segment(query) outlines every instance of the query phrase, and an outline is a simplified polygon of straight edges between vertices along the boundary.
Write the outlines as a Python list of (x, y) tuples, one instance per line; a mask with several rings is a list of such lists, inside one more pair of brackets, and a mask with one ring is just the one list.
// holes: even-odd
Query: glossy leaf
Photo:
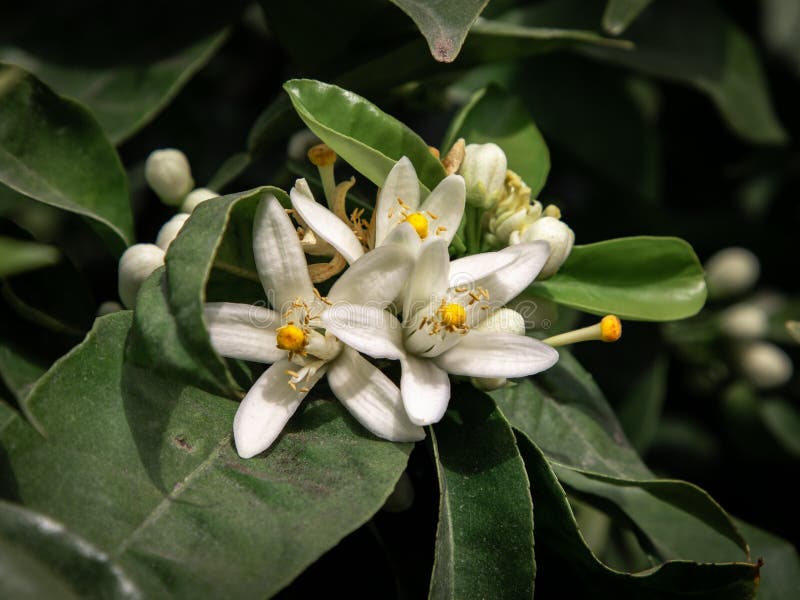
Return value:
[(38, 201), (85, 216), (103, 225), (118, 238), (114, 244), (116, 251), (133, 240), (133, 223), (128, 197), (127, 179), (116, 153), (105, 137), (100, 127), (87, 110), (72, 101), (59, 97), (35, 78), (19, 68), (0, 65), (0, 182)]
[(517, 449), (511, 428), (490, 399), (465, 385), (453, 389), (453, 401), (443, 420), (436, 424), (431, 437), (439, 479), (440, 502), (435, 561), (431, 582), (430, 598), (462, 599), (499, 597), (510, 598), (532, 598), (535, 573), (533, 546), (533, 511), (525, 468)]
[(487, 4), (489, 0), (470, 0), (459, 2), (426, 2), (422, 0), (391, 0), (411, 17), (427, 41), (432, 55), (436, 60), (443, 62), (453, 62), (458, 54), (469, 30)]
[[(563, 562), (569, 577), (559, 581), (559, 593), (571, 597), (584, 597), (632, 600), (642, 598), (677, 599), (693, 596), (716, 600), (751, 599), (755, 597), (758, 572), (757, 565), (742, 562), (714, 564), (678, 560), (668, 561), (642, 572), (630, 573), (613, 569), (599, 561), (588, 545), (578, 525), (566, 494), (541, 451), (523, 433), (517, 433), (517, 441), (531, 481), (536, 528), (537, 554), (545, 552)], [(554, 565), (540, 565), (543, 570)]]
[(414, 165), (420, 182), (430, 191), (444, 176), (444, 169), (420, 137), (399, 121), (388, 115), (364, 98), (333, 85), (311, 80), (290, 80), (284, 87), (297, 113), (310, 129), (348, 163), (378, 186), (382, 185), (390, 169), (403, 156), (407, 156)]
[(40, 598), (44, 597), (71, 598), (141, 598), (141, 591), (128, 577), (125, 572), (106, 555), (91, 544), (68, 530), (61, 524), (43, 514), (0, 500), (0, 548), (4, 548), (0, 555), (0, 593), (6, 598)]
[(59, 261), (59, 253), (56, 248), (42, 244), (0, 236), (0, 277), (4, 277), (54, 264)]
[(117, 65), (105, 63), (78, 66), (44, 58), (15, 47), (0, 47), (0, 60), (26, 69), (58, 93), (78, 101), (90, 110), (111, 141), (118, 145), (153, 119), (170, 101), (199, 69), (203, 67), (221, 46), (226, 37), (226, 32), (219, 32), (157, 57), (133, 61), (126, 60)]
[(759, 572), (758, 600), (779, 600), (792, 597), (800, 590), (800, 558), (794, 546), (788, 541), (745, 522), (737, 521), (738, 526), (750, 543), (753, 558), (762, 558), (764, 563)]
[(441, 146), (445, 152), (461, 136), (469, 144), (497, 143), (504, 151), (508, 161), (508, 168), (519, 174), (532, 191), (535, 198), (545, 183), (550, 167), (549, 151), (541, 134), (520, 100), (493, 85), (477, 92), (454, 118)]
[(276, 593), (313, 561), (364, 522), (381, 506), (405, 467), (411, 445), (388, 443), (368, 435), (337, 402), (305, 401), (269, 453), (246, 461), (239, 458), (232, 445), (231, 426), (237, 403), (161, 377), (123, 362), (124, 347), (132, 317), (128, 311), (101, 318), (85, 341), (44, 376), (31, 394), (31, 408), (48, 433), (44, 440), (17, 417), (0, 416), (0, 436), (8, 468), (2, 472), (4, 494), (13, 493), (27, 506), (47, 513), (96, 546), (124, 569), (148, 598), (187, 596), (267, 597)]
[(557, 274), (547, 280), (536, 282), (528, 289), (529, 293), (594, 314), (615, 314), (624, 319), (659, 321), (679, 319), (695, 315), (702, 307), (707, 296), (702, 268), (691, 246), (678, 238), (641, 236), (615, 239), (574, 247), (569, 257)]
[(643, 11), (652, 3), (652, 0), (607, 0), (603, 17), (603, 26), (606, 31), (613, 35), (618, 35), (624, 31), (639, 15)]

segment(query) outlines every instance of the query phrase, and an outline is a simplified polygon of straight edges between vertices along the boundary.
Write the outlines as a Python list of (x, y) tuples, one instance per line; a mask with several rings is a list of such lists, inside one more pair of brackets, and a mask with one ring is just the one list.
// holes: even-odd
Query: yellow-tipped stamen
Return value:
[(308, 343), (308, 336), (301, 328), (293, 324), (287, 324), (277, 329), (276, 334), (277, 347), (290, 352), (301, 352)]
[(334, 164), (337, 158), (336, 154), (330, 147), (325, 144), (318, 144), (309, 149), (307, 155), (309, 159), (318, 169), (328, 206), (332, 211), (334, 206), (336, 185), (334, 174)]
[(578, 342), (597, 340), (608, 342), (614, 342), (621, 338), (622, 332), (622, 325), (620, 319), (614, 315), (607, 315), (594, 325), (561, 334), (544, 339), (543, 342), (553, 347), (571, 344)]
[(428, 234), (428, 220), (422, 213), (416, 212), (407, 215), (404, 221), (409, 223), (417, 233), (421, 239), (425, 239)]
[(449, 303), (439, 309), (439, 312), (442, 323), (449, 329), (455, 329), (463, 327), (466, 322), (466, 310), (461, 304), (455, 303)]

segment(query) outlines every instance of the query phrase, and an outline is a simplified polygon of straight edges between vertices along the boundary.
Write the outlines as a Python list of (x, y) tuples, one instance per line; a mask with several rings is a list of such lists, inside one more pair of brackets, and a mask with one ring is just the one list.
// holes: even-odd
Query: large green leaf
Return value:
[(290, 80), (284, 87), (296, 111), (307, 126), (347, 162), (378, 186), (382, 185), (390, 169), (403, 156), (407, 156), (415, 166), (419, 180), (429, 191), (444, 177), (444, 169), (437, 159), (431, 154), (426, 143), (415, 133), (399, 121), (382, 111), (366, 99), (333, 85), (311, 80)]
[(753, 557), (763, 559), (764, 563), (760, 570), (759, 575), (758, 600), (780, 600), (796, 596), (800, 589), (800, 558), (794, 546), (787, 541), (745, 522), (737, 521), (737, 524), (750, 543)]
[(508, 167), (519, 174), (531, 189), (534, 198), (545, 184), (550, 167), (549, 151), (538, 129), (520, 100), (494, 85), (477, 92), (453, 119), (441, 147), (446, 151), (459, 137), (463, 137), (468, 144), (493, 142), (500, 146), (506, 154), (508, 161)]
[(40, 598), (44, 597), (67, 598), (141, 598), (141, 592), (120, 567), (84, 539), (67, 530), (63, 525), (44, 515), (11, 503), (0, 501), (0, 557), (0, 594), (7, 598)]
[(639, 15), (644, 10), (652, 3), (652, 0), (607, 0), (603, 16), (603, 26), (605, 30), (614, 35), (618, 35), (624, 31)]
[(203, 67), (220, 47), (227, 36), (222, 32), (205, 37), (184, 47), (157, 57), (135, 62), (125, 61), (120, 64), (101, 64), (77, 65), (49, 60), (15, 47), (0, 47), (0, 61), (16, 65), (29, 71), (58, 93), (79, 101), (91, 111), (111, 141), (119, 144), (153, 119), (169, 102), (198, 70)]
[(446, 0), (429, 1), (419, 0), (391, 0), (411, 17), (427, 41), (432, 55), (436, 60), (443, 62), (453, 62), (458, 54), (469, 30), (487, 4), (489, 0), (469, 0), (458, 2), (450, 2)]
[(276, 188), (264, 187), (203, 202), (193, 213), (169, 248), (166, 257), (166, 271), (156, 271), (145, 283), (138, 296), (134, 325), (128, 350), (129, 359), (141, 366), (151, 368), (162, 374), (203, 385), (207, 389), (230, 395), (234, 394), (237, 386), (222, 360), (213, 349), (203, 319), (203, 307), (206, 297), (206, 288), (213, 274), (220, 270), (238, 278), (248, 291), (256, 287), (257, 296), (242, 296), (241, 286), (226, 284), (224, 294), (215, 300), (256, 302), (264, 299), (255, 271), (252, 247), (252, 223), (257, 203), (268, 193), (274, 194), (288, 204), (286, 193)]
[(591, 313), (600, 314), (613, 313), (622, 318), (652, 321), (664, 321), (684, 318), (695, 314), (703, 307), (706, 297), (706, 289), (702, 267), (690, 245), (677, 238), (641, 236), (608, 240), (583, 246), (575, 246), (567, 260), (557, 274), (547, 280), (535, 282), (527, 292)]
[(59, 253), (56, 248), (38, 243), (19, 240), (0, 236), (0, 277), (4, 277), (54, 264), (59, 261)]
[(240, 460), (233, 447), (230, 430), (237, 403), (167, 379), (123, 362), (124, 346), (131, 323), (130, 311), (100, 318), (85, 342), (59, 362), (40, 380), (31, 396), (31, 408), (48, 434), (45, 440), (14, 415), (0, 416), (0, 435), (8, 468), (2, 472), (4, 494), (13, 494), (23, 503), (56, 519), (93, 544), (123, 568), (148, 597), (265, 597), (276, 593), (319, 556), (368, 519), (383, 504), (406, 465), (410, 446), (379, 441), (365, 432), (336, 401), (306, 401), (269, 453), (253, 459)]
[[(568, 576), (558, 581), (558, 592), (565, 597), (584, 597), (634, 600), (642, 598), (671, 599), (694, 597), (719, 600), (755, 598), (758, 573), (757, 565), (741, 562), (716, 564), (678, 560), (670, 560), (645, 571), (631, 573), (612, 568), (600, 561), (589, 546), (578, 524), (567, 496), (544, 455), (524, 433), (517, 433), (517, 442), (530, 478), (534, 504), (534, 516), (536, 524), (537, 555), (554, 556), (564, 564), (563, 570)], [(552, 561), (546, 564), (542, 558), (539, 569), (543, 572), (558, 565)]]
[(440, 503), (435, 562), (432, 576), (430, 597), (438, 599), (502, 598), (532, 598), (535, 573), (533, 546), (533, 515), (528, 480), (510, 426), (491, 400), (467, 386), (454, 387), (451, 406), (442, 421), (435, 426), (432, 439), (440, 486)]
[(107, 141), (100, 127), (87, 110), (76, 103), (58, 96), (35, 78), (18, 67), (0, 65), (0, 181), (23, 194), (52, 206), (89, 217), (115, 234), (114, 248), (118, 250), (133, 240), (133, 223), (128, 197), (127, 178), (114, 149)]
[(620, 404), (618, 412), (621, 423), (632, 445), (638, 452), (643, 453), (648, 448), (655, 437), (662, 411), (667, 389), (667, 358), (661, 355), (635, 379), (631, 388)]

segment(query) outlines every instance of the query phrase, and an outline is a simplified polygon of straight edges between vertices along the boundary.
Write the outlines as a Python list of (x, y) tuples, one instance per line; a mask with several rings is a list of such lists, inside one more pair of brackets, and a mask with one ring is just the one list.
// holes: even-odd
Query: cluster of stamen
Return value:
[[(400, 222), (408, 222), (414, 229), (421, 239), (425, 239), (429, 234), (429, 220), (436, 220), (440, 217), (431, 211), (417, 212), (411, 212), (411, 208), (402, 199), (398, 197), (397, 202), (399, 208), (390, 207), (387, 214), (390, 219), (398, 212), (403, 218)], [(439, 235), (448, 229), (444, 226), (439, 226), (435, 229), (434, 234)]]
[(427, 327), (428, 335), (436, 335), (443, 331), (451, 333), (457, 333), (465, 334), (470, 330), (470, 326), (466, 323), (467, 319), (466, 307), (481, 303), (480, 310), (487, 310), (491, 307), (488, 302), (490, 296), (488, 290), (479, 286), (473, 289), (466, 286), (461, 286), (454, 289), (455, 293), (462, 298), (450, 302), (446, 299), (442, 299), (435, 312), (430, 316), (423, 317), (417, 329), (421, 330)]

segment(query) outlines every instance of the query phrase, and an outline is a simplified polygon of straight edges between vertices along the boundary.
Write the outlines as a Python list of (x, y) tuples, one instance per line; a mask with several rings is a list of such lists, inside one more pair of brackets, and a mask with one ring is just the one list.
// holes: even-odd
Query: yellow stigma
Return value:
[(614, 315), (607, 315), (600, 321), (601, 340), (605, 342), (614, 342), (621, 338), (622, 332), (622, 327), (620, 319)]
[(307, 155), (310, 161), (317, 167), (323, 167), (333, 165), (337, 159), (337, 155), (330, 147), (325, 144), (319, 144), (309, 148)]
[(428, 234), (428, 220), (422, 213), (416, 212), (406, 216), (405, 221), (406, 222), (410, 223), (421, 239), (425, 239)]
[(287, 324), (277, 329), (276, 335), (278, 348), (291, 352), (301, 352), (308, 342), (307, 334), (300, 328), (292, 324)]
[(449, 328), (458, 328), (463, 326), (466, 321), (466, 309), (460, 304), (454, 303), (450, 303), (441, 308), (440, 312), (442, 323)]

